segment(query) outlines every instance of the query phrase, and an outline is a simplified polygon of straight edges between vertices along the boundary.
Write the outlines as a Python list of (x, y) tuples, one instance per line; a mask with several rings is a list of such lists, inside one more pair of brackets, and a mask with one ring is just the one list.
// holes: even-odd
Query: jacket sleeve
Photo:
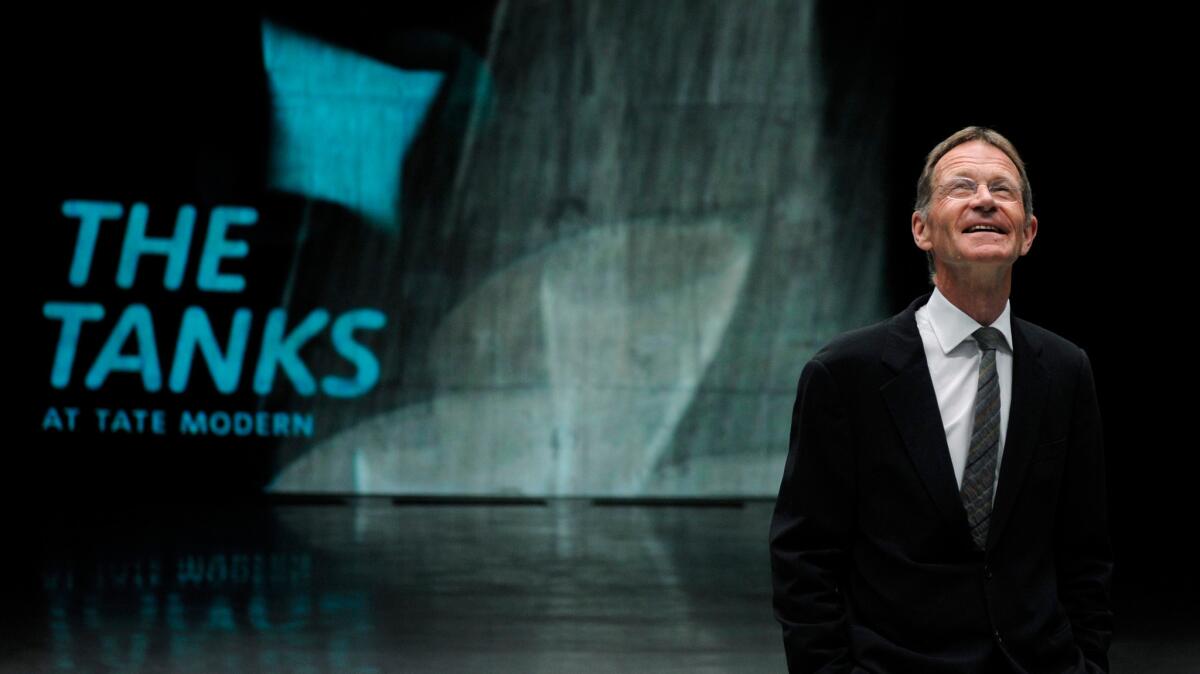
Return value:
[(1108, 527), (1105, 461), (1101, 422), (1091, 365), (1086, 353), (1081, 350), (1081, 359), (1056, 526), (1056, 553), (1059, 598), (1067, 612), (1075, 641), (1091, 667), (1107, 672), (1109, 668), (1107, 653), (1112, 639), (1113, 619), (1110, 603), (1110, 589), (1113, 570), (1113, 561)]
[(828, 368), (816, 358), (803, 368), (792, 415), (788, 456), (771, 524), (770, 539), (774, 613), (782, 628), (789, 672), (848, 672), (853, 665), (849, 649), (845, 603), (839, 588), (845, 575), (855, 519), (854, 464), (848, 414)]

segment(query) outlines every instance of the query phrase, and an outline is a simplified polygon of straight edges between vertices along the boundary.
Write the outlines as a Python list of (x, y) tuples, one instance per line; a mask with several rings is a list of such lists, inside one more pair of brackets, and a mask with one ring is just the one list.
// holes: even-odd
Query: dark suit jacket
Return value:
[(781, 622), (789, 669), (794, 672), (1022, 672), (1107, 671), (1112, 628), (1109, 593), (1113, 565), (1107, 525), (1105, 471), (1100, 420), (1091, 367), (1086, 353), (1066, 339), (1013, 316), (1013, 371), (1009, 423), (985, 552), (974, 549), (952, 466), (936, 398), (914, 312), (930, 298), (928, 293), (888, 320), (844, 334), (819, 351), (802, 371), (793, 413), (789, 452), (771, 526), (770, 542), (776, 618)]

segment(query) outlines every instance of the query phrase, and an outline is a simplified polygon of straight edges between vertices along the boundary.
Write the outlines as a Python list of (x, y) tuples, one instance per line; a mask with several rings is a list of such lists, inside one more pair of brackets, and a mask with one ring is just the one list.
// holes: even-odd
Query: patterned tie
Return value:
[(973, 540), (979, 549), (984, 550), (987, 538), (1000, 435), (1000, 392), (995, 360), (995, 353), (998, 346), (1005, 343), (1003, 334), (993, 327), (982, 327), (973, 333), (982, 354), (979, 368), (977, 393), (974, 408), (974, 426), (960, 493), (967, 514)]

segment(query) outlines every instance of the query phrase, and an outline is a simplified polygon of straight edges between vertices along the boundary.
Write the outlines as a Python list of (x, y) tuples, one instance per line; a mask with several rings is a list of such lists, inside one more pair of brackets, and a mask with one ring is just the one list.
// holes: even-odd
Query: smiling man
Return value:
[(1064, 338), (1011, 315), (1009, 297), (1014, 262), (1029, 251), (1037, 233), (1028, 176), (1010, 141), (990, 129), (968, 126), (931, 150), (919, 180), (911, 228), (915, 244), (928, 254), (934, 289), (891, 319), (840, 336), (820, 350), (803, 369), (793, 412), (789, 451), (772, 522), (770, 543), (776, 616), (782, 626), (789, 669), (794, 672), (1107, 672), (1113, 620), (1108, 597), (1113, 566), (1108, 533), (1104, 458), (1099, 412), (1090, 362), (1084, 351)]

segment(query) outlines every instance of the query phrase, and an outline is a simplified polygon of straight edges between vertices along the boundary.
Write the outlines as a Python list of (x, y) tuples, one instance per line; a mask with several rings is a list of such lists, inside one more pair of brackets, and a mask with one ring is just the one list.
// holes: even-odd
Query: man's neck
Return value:
[(995, 321), (1003, 311), (1009, 298), (1011, 285), (1011, 267), (1002, 276), (986, 278), (956, 277), (941, 270), (936, 274), (935, 283), (940, 292), (948, 301), (982, 325), (987, 326)]

